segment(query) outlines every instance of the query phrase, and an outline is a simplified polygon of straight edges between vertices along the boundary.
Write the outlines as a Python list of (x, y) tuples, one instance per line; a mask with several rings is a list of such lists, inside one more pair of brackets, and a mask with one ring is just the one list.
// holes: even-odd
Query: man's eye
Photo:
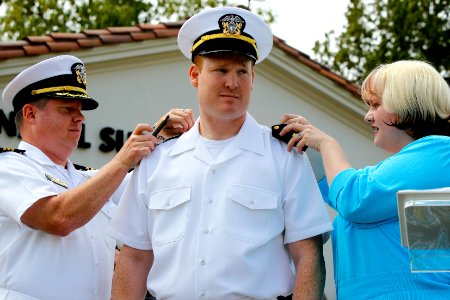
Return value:
[(61, 107), (62, 111), (70, 113), (71, 112), (75, 109), (71, 107), (62, 107), (62, 109)]

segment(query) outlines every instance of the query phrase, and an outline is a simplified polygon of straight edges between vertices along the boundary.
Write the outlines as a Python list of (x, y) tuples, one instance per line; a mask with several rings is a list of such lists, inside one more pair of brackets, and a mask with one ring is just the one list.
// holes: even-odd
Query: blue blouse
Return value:
[(404, 147), (401, 151), (373, 166), (366, 167), (362, 169), (347, 169), (338, 174), (331, 183), (329, 193), (325, 200), (337, 213), (332, 234), (335, 279), (338, 299), (450, 299), (450, 273), (410, 273), (408, 248), (401, 246), (400, 231), (398, 219), (396, 194), (398, 190), (413, 189), (428, 189), (450, 187), (450, 137), (440, 136), (428, 136), (415, 141)]

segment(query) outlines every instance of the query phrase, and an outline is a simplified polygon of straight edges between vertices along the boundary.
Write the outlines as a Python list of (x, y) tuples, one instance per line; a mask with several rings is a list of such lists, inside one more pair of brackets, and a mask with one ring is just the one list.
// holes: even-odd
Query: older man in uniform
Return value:
[(248, 112), (254, 78), (254, 64), (263, 61), (271, 51), (273, 39), (269, 26), (258, 16), (244, 9), (221, 7), (204, 11), (194, 16), (183, 25), (177, 38), (180, 51), (193, 62), (189, 71), (191, 84), (197, 89), (200, 115), (193, 128), (176, 140), (172, 140), (158, 147), (150, 157), (146, 157), (135, 171), (124, 193), (116, 216), (111, 223), (113, 236), (124, 242), (123, 255), (119, 258), (113, 282), (113, 299), (142, 299), (147, 288), (156, 299), (208, 299), (212, 300), (259, 299), (274, 299), (294, 293), (295, 299), (321, 299), (324, 285), (324, 266), (321, 235), (333, 229), (307, 156), (286, 152), (286, 145), (272, 137), (270, 129), (257, 123)]
[[(109, 299), (115, 254), (115, 241), (105, 233), (115, 209), (118, 197), (116, 191), (129, 171), (145, 156), (152, 152), (159, 139), (143, 132), (152, 132), (152, 126), (145, 124), (138, 125), (117, 155), (98, 171), (78, 171), (68, 158), (76, 148), (81, 134), (82, 124), (85, 120), (81, 110), (95, 109), (99, 104), (86, 92), (86, 74), (84, 64), (75, 56), (63, 55), (45, 60), (23, 71), (7, 85), (3, 93), (3, 101), (16, 112), (16, 120), (22, 139), (18, 149), (0, 153), (0, 299), (15, 300), (39, 299), (44, 300), (66, 300)], [(172, 117), (167, 128), (182, 124), (188, 129), (194, 120), (191, 111), (185, 112), (178, 110)]]

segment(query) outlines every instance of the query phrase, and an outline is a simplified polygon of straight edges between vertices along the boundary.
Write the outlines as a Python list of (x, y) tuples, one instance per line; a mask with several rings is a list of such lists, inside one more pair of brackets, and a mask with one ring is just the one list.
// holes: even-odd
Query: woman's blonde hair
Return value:
[(396, 122), (390, 125), (396, 126), (397, 128), (405, 130), (415, 139), (434, 134), (450, 136), (450, 87), (436, 69), (426, 62), (410, 60), (404, 60), (381, 65), (371, 71), (362, 84), (361, 91), (362, 98), (367, 102), (373, 94), (382, 98), (382, 105), (386, 111), (396, 114), (398, 118)]

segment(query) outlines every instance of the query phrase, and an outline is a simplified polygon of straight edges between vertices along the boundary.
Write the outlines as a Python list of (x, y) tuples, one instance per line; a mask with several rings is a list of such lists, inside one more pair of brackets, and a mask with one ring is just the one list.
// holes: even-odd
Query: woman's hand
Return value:
[(294, 144), (298, 152), (301, 153), (304, 146), (307, 146), (312, 148), (319, 152), (329, 143), (337, 142), (331, 137), (314, 126), (307, 120), (303, 117), (298, 115), (290, 114), (284, 114), (281, 119), (281, 123), (287, 124), (280, 133), (280, 135), (284, 135), (291, 131), (299, 132), (297, 134), (293, 135), (288, 144), (288, 151), (290, 151), (294, 148)]

